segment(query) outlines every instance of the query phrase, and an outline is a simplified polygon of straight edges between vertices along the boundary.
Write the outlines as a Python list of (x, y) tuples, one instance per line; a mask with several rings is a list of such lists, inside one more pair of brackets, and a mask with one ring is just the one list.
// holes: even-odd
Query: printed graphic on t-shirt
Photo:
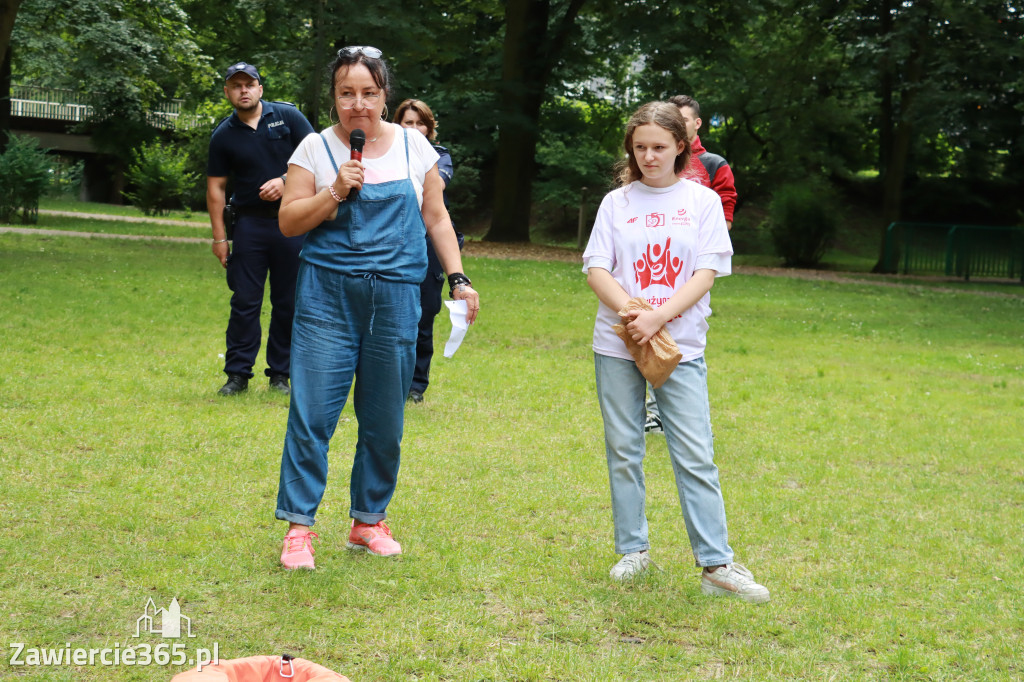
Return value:
[(665, 226), (665, 213), (651, 213), (646, 215), (646, 228), (656, 228)]
[(671, 221), (673, 225), (684, 226), (692, 226), (692, 221), (685, 208), (682, 208), (677, 211), (676, 215), (672, 216)]
[(649, 244), (640, 258), (633, 263), (635, 280), (644, 290), (653, 285), (664, 285), (674, 289), (676, 281), (683, 269), (684, 264), (681, 258), (672, 256), (671, 249), (671, 237), (663, 244)]

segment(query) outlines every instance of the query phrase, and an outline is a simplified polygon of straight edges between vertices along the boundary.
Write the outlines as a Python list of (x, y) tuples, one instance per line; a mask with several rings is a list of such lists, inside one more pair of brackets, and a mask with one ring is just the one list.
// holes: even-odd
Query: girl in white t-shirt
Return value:
[(646, 344), (664, 326), (683, 354), (679, 365), (661, 387), (655, 389), (689, 539), (697, 566), (702, 567), (702, 590), (707, 594), (728, 595), (752, 602), (768, 601), (769, 593), (744, 566), (733, 563), (733, 553), (728, 543), (724, 504), (714, 461), (704, 354), (711, 287), (716, 277), (731, 274), (732, 248), (719, 197), (714, 191), (678, 177), (691, 155), (684, 122), (676, 106), (663, 102), (651, 102), (638, 109), (627, 124), (624, 142), (626, 154), (619, 177), (620, 187), (604, 197), (583, 260), (589, 283), (600, 301), (593, 336), (597, 391), (604, 424), (617, 552), (625, 556), (611, 569), (611, 578), (624, 581), (644, 573), (650, 564), (643, 464), (646, 381), (612, 326), (620, 321), (618, 312), (632, 297), (644, 297), (654, 310), (631, 312), (626, 330), (639, 345)]

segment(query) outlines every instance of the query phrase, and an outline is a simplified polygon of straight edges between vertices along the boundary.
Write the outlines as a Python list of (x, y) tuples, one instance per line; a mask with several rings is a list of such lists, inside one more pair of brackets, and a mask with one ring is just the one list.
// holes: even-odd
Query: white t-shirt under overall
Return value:
[[(423, 182), (427, 171), (438, 162), (439, 155), (426, 138), (417, 129), (406, 129), (396, 126), (394, 140), (388, 151), (378, 159), (363, 157), (364, 179), (367, 184), (375, 184), (395, 180), (404, 179), (407, 175), (403, 130), (408, 130), (409, 154), (409, 165), (419, 204), (422, 209)], [(313, 133), (307, 136), (295, 150), (288, 162), (314, 173), (316, 193), (322, 191), (336, 179), (337, 175), (324, 146), (321, 135)], [(332, 127), (323, 131), (335, 160), (339, 167), (350, 159), (351, 151), (337, 136)]]
[[(664, 303), (700, 269), (712, 269), (718, 277), (731, 274), (732, 245), (725, 222), (720, 198), (714, 191), (690, 180), (681, 180), (668, 188), (652, 188), (638, 181), (610, 192), (602, 201), (588, 245), (583, 255), (584, 273), (593, 267), (606, 269), (631, 297), (641, 296), (656, 308)], [(666, 324), (666, 329), (680, 347), (683, 362), (702, 357), (706, 344), (707, 318), (711, 313), (709, 294), (705, 294), (696, 304)], [(625, 344), (610, 327), (621, 321), (617, 313), (600, 301), (593, 336), (593, 350), (598, 354), (632, 360)]]

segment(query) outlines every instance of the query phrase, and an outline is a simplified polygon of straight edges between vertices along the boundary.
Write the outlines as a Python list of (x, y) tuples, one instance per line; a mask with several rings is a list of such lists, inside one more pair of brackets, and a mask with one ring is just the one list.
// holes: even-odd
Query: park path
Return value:
[[(999, 298), (1024, 298), (1024, 287), (1020, 294), (933, 286), (937, 283), (963, 283), (962, 279), (953, 277), (913, 275), (880, 275), (872, 273), (839, 273), (834, 271), (777, 267), (735, 266), (734, 274), (792, 278), (805, 280), (891, 287), (900, 287), (928, 283), (930, 289), (951, 293), (966, 293)], [(55, 236), (209, 244), (210, 238), (205, 232), (209, 228), (207, 224), (188, 221), (59, 211), (39, 210), (43, 214), (77, 218), (193, 227), (204, 233), (203, 237), (174, 237), (102, 233), (5, 226), (0, 226), (0, 233), (13, 233)], [(496, 259), (550, 261), (573, 263), (581, 263), (581, 252), (575, 249), (519, 242), (510, 243), (467, 240), (463, 252), (466, 256)], [(1015, 283), (1000, 279), (997, 283)]]
[(92, 219), (122, 222), (160, 224), (178, 226), (183, 226), (201, 228), (208, 228), (207, 222), (200, 222), (146, 217), (126, 216), (122, 216), (106, 214), (96, 214), (68, 211), (49, 210), (43, 209), (38, 213), (53, 216)]

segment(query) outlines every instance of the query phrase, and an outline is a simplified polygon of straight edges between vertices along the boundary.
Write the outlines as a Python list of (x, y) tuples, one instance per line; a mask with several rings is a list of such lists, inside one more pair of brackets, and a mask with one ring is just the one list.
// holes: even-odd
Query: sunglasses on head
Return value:
[(340, 49), (337, 54), (341, 57), (351, 56), (357, 54), (361, 54), (368, 58), (375, 59), (381, 58), (383, 52), (379, 49), (371, 46), (348, 46)]

